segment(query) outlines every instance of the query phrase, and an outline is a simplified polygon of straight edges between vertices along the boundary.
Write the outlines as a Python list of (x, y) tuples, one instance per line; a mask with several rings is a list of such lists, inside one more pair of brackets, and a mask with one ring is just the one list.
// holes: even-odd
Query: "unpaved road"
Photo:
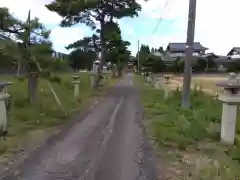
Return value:
[(0, 179), (5, 180), (156, 180), (153, 159), (151, 156), (151, 150), (148, 142), (143, 134), (141, 122), (141, 108), (138, 94), (133, 84), (132, 74), (126, 74), (109, 95), (96, 105), (92, 111), (85, 118), (80, 120), (68, 131), (64, 137), (57, 140), (49, 146), (43, 149), (34, 157), (29, 158), (19, 168), (7, 173)]

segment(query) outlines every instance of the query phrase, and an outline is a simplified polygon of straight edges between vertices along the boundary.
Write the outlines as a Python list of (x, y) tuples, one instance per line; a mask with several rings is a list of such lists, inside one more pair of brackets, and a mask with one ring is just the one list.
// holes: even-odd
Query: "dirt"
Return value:
[(38, 149), (23, 162), (19, 166), (7, 171), (0, 176), (0, 179), (5, 180), (59, 180), (153, 180), (157, 179), (155, 168), (155, 163), (150, 144), (146, 137), (142, 122), (141, 112), (142, 112), (138, 93), (133, 84), (132, 73), (124, 76), (109, 94), (101, 101), (93, 107), (90, 113), (86, 113), (86, 115), (77, 117), (75, 123), (71, 126), (63, 133), (53, 138), (43, 147)]

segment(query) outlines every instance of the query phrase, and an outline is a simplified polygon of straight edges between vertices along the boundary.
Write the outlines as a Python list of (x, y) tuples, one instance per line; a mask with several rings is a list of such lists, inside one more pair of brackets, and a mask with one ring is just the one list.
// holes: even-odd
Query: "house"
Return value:
[(233, 47), (227, 55), (229, 57), (232, 59), (240, 59), (240, 47)]
[(220, 57), (221, 56), (214, 54), (216, 53), (207, 53), (202, 55), (201, 56), (201, 57), (209, 59), (215, 59)]
[(169, 66), (170, 66), (174, 63), (175, 59), (172, 58), (169, 54), (170, 53), (164, 52), (166, 53), (154, 52), (151, 54), (158, 57), (160, 57), (164, 64), (164, 65)]
[[(185, 57), (186, 56), (185, 52), (186, 54), (186, 43), (169, 43), (166, 49), (166, 50), (170, 55), (173, 58), (181, 57)], [(200, 42), (195, 42), (193, 46), (193, 56), (199, 56), (205, 54), (205, 51), (209, 48), (207, 48), (203, 46), (202, 46)]]

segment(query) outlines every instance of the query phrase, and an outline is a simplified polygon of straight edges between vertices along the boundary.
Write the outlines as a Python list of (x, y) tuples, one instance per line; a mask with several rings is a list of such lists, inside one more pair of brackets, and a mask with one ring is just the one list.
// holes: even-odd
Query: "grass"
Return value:
[(223, 88), (219, 87), (216, 85), (217, 81), (220, 81), (218, 80), (214, 80), (208, 79), (210, 80), (206, 79), (193, 79), (193, 83), (197, 84), (201, 84), (202, 86), (202, 88), (211, 90), (213, 93), (217, 92), (219, 93), (223, 93), (223, 91), (224, 93)]
[(238, 141), (234, 146), (230, 147), (220, 143), (220, 131), (221, 103), (217, 100), (215, 100), (203, 92), (193, 91), (191, 97), (192, 107), (189, 109), (182, 109), (180, 104), (181, 100), (181, 92), (172, 92), (171, 96), (168, 100), (164, 100), (164, 94), (162, 90), (158, 90), (143, 83), (142, 77), (136, 77), (136, 83), (137, 83), (142, 95), (142, 100), (145, 110), (146, 126), (148, 127), (148, 131), (155, 144), (160, 160), (161, 165), (159, 166), (162, 174), (164, 174), (164, 178), (184, 180), (187, 179), (191, 180), (214, 179), (223, 180), (240, 178), (240, 173), (238, 169), (240, 168), (240, 146)]
[[(102, 95), (98, 92), (92, 91), (90, 87), (90, 75), (87, 73), (81, 73), (80, 96), (77, 100), (73, 97), (73, 86), (71, 76), (71, 74), (59, 74), (56, 76), (60, 77), (61, 81), (60, 83), (52, 82), (52, 85), (62, 104), (64, 108), (68, 115), (68, 117), (66, 117), (57, 104), (49, 88), (47, 83), (48, 81), (44, 79), (39, 79), (38, 97), (38, 101), (36, 105), (30, 106), (28, 102), (27, 95), (27, 79), (20, 80), (16, 78), (9, 76), (1, 76), (0, 80), (5, 80), (13, 82), (13, 85), (8, 88), (8, 90), (11, 95), (10, 103), (10, 107), (8, 111), (8, 128), (9, 134), (5, 140), (0, 140), (0, 154), (4, 155), (18, 150), (34, 144), (33, 140), (41, 141), (47, 138), (48, 135), (57, 131), (59, 126), (63, 125), (69, 121), (71, 117), (81, 110), (85, 105), (91, 101), (93, 96)], [(101, 93), (109, 86), (105, 83), (100, 90)], [(115, 84), (116, 80), (111, 80), (109, 85)]]
[(223, 93), (223, 88), (217, 86), (216, 84), (218, 81), (225, 80), (228, 78), (226, 77), (210, 77), (204, 76), (200, 76), (198, 77), (192, 77), (192, 83), (194, 84), (201, 85), (203, 89), (207, 89), (212, 91), (213, 93), (217, 92), (219, 93)]

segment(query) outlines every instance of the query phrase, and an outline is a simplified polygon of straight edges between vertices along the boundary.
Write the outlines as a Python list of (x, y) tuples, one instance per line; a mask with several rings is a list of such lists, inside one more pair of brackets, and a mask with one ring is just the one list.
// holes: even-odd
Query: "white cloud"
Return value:
[(83, 37), (85, 32), (84, 32), (83, 28), (78, 27), (68, 28), (62, 28), (58, 26), (62, 18), (55, 13), (53, 12), (48, 11), (46, 7), (44, 5), (49, 3), (53, 0), (20, 0), (22, 1), (14, 0), (10, 0), (6, 1), (0, 0), (0, 7), (8, 7), (11, 13), (12, 13), (18, 18), (22, 20), (27, 20), (28, 10), (31, 10), (31, 17), (36, 17), (40, 18), (40, 21), (46, 25), (51, 25), (55, 27), (51, 29), (50, 39), (53, 41), (53, 48), (58, 51), (64, 52), (68, 52), (65, 48), (67, 45)]
[(53, 48), (56, 49), (61, 49), (61, 51), (65, 51), (66, 53), (65, 47), (70, 44), (84, 37), (85, 31), (81, 28), (77, 27), (69, 28), (65, 28), (57, 27), (52, 29), (50, 37), (53, 42)]
[(56, 13), (48, 11), (46, 7), (43, 5), (50, 3), (52, 0), (9, 0), (1, 0), (0, 3), (0, 7), (8, 7), (11, 13), (14, 13), (15, 16), (22, 20), (26, 20), (28, 13), (29, 10), (31, 10), (31, 16), (34, 17), (39, 17), (42, 23), (47, 24), (57, 24), (61, 21), (61, 17), (56, 14)]
[[(225, 54), (234, 46), (240, 46), (240, 24), (238, 23), (240, 15), (239, 6), (240, 8), (240, 0), (198, 0), (197, 3), (196, 32), (195, 30), (195, 41), (200, 41), (204, 45), (208, 47), (213, 51), (221, 54)], [(141, 2), (143, 8), (143, 12), (144, 16), (155, 18), (160, 18), (161, 16), (165, 19), (171, 19), (175, 20), (175, 26), (176, 34), (171, 35), (163, 37), (159, 37), (157, 36), (153, 38), (165, 45), (170, 41), (186, 41), (186, 33), (188, 10), (188, 6), (189, 0), (170, 0), (165, 12), (163, 12), (164, 5), (167, 0), (163, 1), (157, 0), (150, 0), (147, 2)], [(160, 24), (159, 28), (162, 28)], [(153, 41), (151, 44), (155, 44)]]

